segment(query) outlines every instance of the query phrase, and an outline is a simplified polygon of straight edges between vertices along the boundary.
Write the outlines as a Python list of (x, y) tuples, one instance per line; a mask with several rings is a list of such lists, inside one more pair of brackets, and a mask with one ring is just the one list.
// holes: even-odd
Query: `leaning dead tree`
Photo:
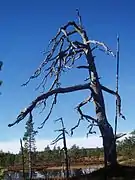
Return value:
[(22, 159), (23, 173), (23, 179), (25, 180), (25, 167), (24, 154), (24, 149), (22, 143), (22, 139), (20, 139), (21, 151)]
[[(13, 126), (21, 121), (30, 113), (37, 107), (39, 107), (42, 103), (44, 111), (49, 97), (53, 97), (53, 98), (50, 110), (48, 114), (42, 123), (40, 128), (42, 128), (47, 120), (48, 120), (55, 104), (57, 104), (58, 95), (74, 92), (87, 90), (89, 96), (84, 100), (77, 106), (77, 110), (80, 115), (79, 122), (83, 119), (89, 122), (91, 131), (94, 125), (98, 125), (101, 135), (103, 139), (103, 144), (105, 155), (105, 162), (114, 165), (117, 163), (117, 159), (116, 146), (115, 136), (112, 128), (108, 121), (106, 114), (103, 93), (103, 91), (116, 97), (117, 99), (117, 111), (118, 115), (124, 117), (121, 113), (121, 101), (120, 97), (118, 93), (104, 86), (100, 83), (98, 74), (96, 69), (95, 60), (93, 54), (94, 50), (98, 49), (115, 58), (115, 55), (109, 47), (105, 43), (94, 40), (89, 39), (86, 31), (83, 26), (81, 17), (78, 11), (78, 18), (79, 22), (71, 21), (66, 24), (59, 29), (56, 35), (49, 43), (48, 50), (45, 55), (45, 58), (38, 68), (23, 86), (28, 84), (31, 80), (36, 78), (42, 74), (43, 78), (37, 89), (43, 86), (44, 92), (41, 94), (32, 101), (30, 105), (23, 110), (18, 116), (15, 122), (9, 125), (9, 127)], [(72, 85), (68, 87), (62, 87), (61, 82), (61, 77), (64, 72), (72, 68), (85, 69), (88, 76), (86, 80), (84, 80), (88, 82), (77, 85)], [(85, 114), (82, 108), (91, 101), (93, 102), (95, 107), (96, 117), (92, 117), (88, 114)], [(53, 79), (52, 85), (47, 89), (46, 84), (49, 79)], [(79, 59), (83, 58), (83, 65), (79, 65)]]
[(65, 128), (64, 123), (62, 118), (58, 118), (60, 119), (55, 120), (55, 122), (60, 121), (62, 125), (62, 128), (58, 130), (55, 130), (55, 132), (61, 132), (57, 137), (56, 139), (52, 141), (51, 145), (53, 145), (60, 141), (61, 140), (63, 140), (63, 144), (64, 156), (66, 168), (66, 177), (68, 180), (69, 176), (69, 162), (68, 153), (66, 141), (66, 134), (68, 134), (68, 133)]

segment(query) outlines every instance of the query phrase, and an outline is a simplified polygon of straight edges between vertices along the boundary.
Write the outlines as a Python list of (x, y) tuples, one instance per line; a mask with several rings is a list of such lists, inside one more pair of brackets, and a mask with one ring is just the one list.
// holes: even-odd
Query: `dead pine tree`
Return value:
[(21, 151), (22, 156), (22, 160), (23, 172), (23, 179), (25, 180), (25, 165), (24, 156), (24, 152), (22, 143), (22, 139), (20, 139)]
[[(57, 103), (58, 95), (68, 93), (87, 90), (89, 96), (84, 100), (77, 106), (77, 110), (80, 115), (79, 123), (81, 119), (91, 122), (92, 127), (94, 123), (98, 125), (101, 135), (103, 139), (103, 144), (106, 164), (115, 165), (117, 164), (117, 160), (116, 145), (115, 136), (112, 128), (107, 118), (106, 113), (104, 99), (103, 95), (103, 91), (116, 97), (117, 99), (117, 108), (119, 116), (125, 117), (121, 113), (121, 99), (118, 93), (106, 87), (101, 84), (99, 78), (95, 63), (95, 60), (93, 54), (94, 50), (98, 49), (102, 51), (111, 56), (115, 59), (116, 55), (112, 51), (105, 43), (94, 40), (89, 39), (86, 31), (82, 23), (82, 18), (77, 10), (78, 19), (78, 23), (74, 21), (70, 21), (59, 29), (56, 35), (49, 43), (48, 50), (45, 54), (45, 58), (33, 74), (23, 86), (26, 86), (31, 80), (36, 78), (42, 75), (43, 78), (39, 85), (36, 89), (39, 89), (43, 87), (43, 93), (34, 99), (29, 106), (24, 109), (18, 116), (15, 122), (9, 125), (9, 127), (13, 126), (21, 121), (31, 112), (38, 106), (39, 108), (42, 104), (45, 110), (48, 99), (53, 97), (53, 98), (50, 110), (48, 114), (42, 123), (40, 128), (42, 128), (51, 115), (53, 108)], [(73, 68), (84, 69), (86, 70), (86, 78), (85, 83), (81, 82), (77, 85), (72, 85), (64, 88), (61, 84), (61, 77), (64, 73), (66, 71), (73, 69)], [(92, 100), (95, 107), (96, 117), (92, 117), (81, 109)], [(52, 85), (48, 88), (45, 86), (48, 80), (52, 81)], [(79, 65), (79, 59), (83, 57), (83, 65)]]
[(69, 176), (69, 160), (67, 147), (66, 140), (66, 134), (68, 134), (68, 133), (65, 128), (64, 123), (62, 118), (58, 118), (60, 119), (55, 120), (55, 122), (60, 121), (62, 125), (62, 128), (58, 130), (55, 130), (55, 132), (61, 132), (57, 137), (56, 139), (52, 141), (51, 145), (53, 145), (57, 143), (58, 141), (63, 140), (63, 147), (65, 160), (66, 172), (66, 177), (68, 180)]

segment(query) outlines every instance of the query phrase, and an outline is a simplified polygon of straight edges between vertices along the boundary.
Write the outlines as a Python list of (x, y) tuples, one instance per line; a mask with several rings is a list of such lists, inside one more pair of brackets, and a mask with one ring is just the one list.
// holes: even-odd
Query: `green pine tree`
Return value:
[(26, 167), (28, 164), (29, 170), (29, 179), (31, 179), (32, 173), (32, 167), (35, 163), (36, 158), (35, 155), (36, 157), (36, 152), (35, 137), (37, 133), (38, 132), (34, 130), (34, 124), (32, 119), (32, 115), (31, 112), (28, 120), (26, 123), (26, 131), (25, 131), (23, 139), (24, 143), (24, 149), (25, 163)]

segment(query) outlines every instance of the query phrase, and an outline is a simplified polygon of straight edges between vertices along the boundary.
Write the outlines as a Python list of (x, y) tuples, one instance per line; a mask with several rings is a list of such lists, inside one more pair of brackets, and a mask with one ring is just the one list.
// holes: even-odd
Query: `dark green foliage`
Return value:
[(24, 133), (23, 142), (24, 140), (23, 156), (23, 168), (25, 172), (25, 168), (28, 168), (29, 170), (29, 179), (31, 179), (32, 175), (32, 167), (35, 165), (36, 161), (36, 149), (35, 140), (35, 136), (37, 133), (38, 132), (34, 130), (34, 126), (32, 125), (34, 125), (33, 120), (31, 112), (28, 120), (26, 124), (26, 132)]
[(37, 133), (38, 132), (34, 130), (34, 124), (31, 119), (29, 119), (26, 124), (26, 128), (25, 126), (26, 130), (26, 133), (25, 131), (23, 139), (24, 143), (24, 147), (26, 151), (30, 148), (29, 146), (31, 146), (31, 150), (33, 152), (35, 152), (36, 148), (35, 143), (35, 136)]
[[(34, 152), (36, 153), (36, 159), (35, 164), (40, 165), (49, 164), (53, 164), (60, 165), (63, 161), (64, 163), (64, 153), (63, 149), (60, 149), (60, 147), (55, 147), (51, 150), (49, 146), (45, 147), (44, 151), (38, 152), (39, 151)], [(69, 152), (70, 160), (73, 162), (77, 161), (82, 158), (87, 157), (94, 157), (96, 158), (100, 151), (100, 155), (102, 158), (103, 154), (103, 149), (101, 148), (91, 149), (79, 148), (78, 146), (74, 145), (67, 151)], [(16, 153), (16, 155), (8, 153), (5, 153), (1, 151), (0, 154), (0, 166), (5, 167), (11, 166), (14, 165), (21, 165), (22, 163), (22, 159), (20, 151), (17, 155)]]
[(16, 155), (12, 154), (8, 152), (9, 153), (5, 153), (2, 151), (0, 151), (0, 166), (3, 167), (13, 166), (15, 163), (15, 161)]
[[(83, 162), (81, 161), (85, 162), (86, 159), (93, 161), (93, 159), (99, 160), (99, 158), (103, 158), (103, 148), (80, 148), (76, 145), (73, 145), (68, 151), (69, 156), (70, 158), (70, 162), (79, 162), (77, 161)], [(62, 149), (59, 147), (55, 147), (52, 149), (48, 146), (46, 147), (45, 147), (44, 151), (38, 152), (36, 152), (36, 159), (35, 164), (40, 165), (53, 164), (60, 165), (64, 160), (64, 154), (63, 149)], [(135, 160), (135, 131), (133, 131), (130, 135), (130, 136), (119, 142), (118, 143), (117, 152), (118, 150), (118, 159), (121, 155), (122, 157), (122, 161), (126, 160), (133, 159)], [(15, 155), (10, 153), (5, 153), (2, 151), (0, 151), (0, 166), (5, 167), (16, 165), (21, 165), (22, 161), (21, 157), (21, 153)]]
[(118, 154), (119, 156), (123, 156), (125, 160), (128, 159), (135, 159), (135, 129), (134, 131), (130, 133), (129, 137), (127, 137), (123, 140), (118, 142), (118, 146), (117, 151), (118, 149)]
[(93, 158), (97, 158), (96, 159), (100, 157), (103, 157), (103, 148), (81, 148), (81, 150), (78, 146), (74, 145), (69, 149), (68, 153), (69, 152), (70, 159), (74, 161), (76, 161), (80, 159), (81, 158), (91, 158), (89, 159)]

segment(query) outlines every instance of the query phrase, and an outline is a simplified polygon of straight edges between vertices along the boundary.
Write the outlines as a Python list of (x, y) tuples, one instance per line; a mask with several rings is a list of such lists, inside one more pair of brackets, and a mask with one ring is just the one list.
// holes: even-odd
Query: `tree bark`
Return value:
[(100, 84), (98, 81), (95, 86), (94, 84), (92, 89), (93, 91), (93, 97), (95, 105), (96, 114), (98, 122), (98, 124), (103, 140), (104, 153), (105, 163), (105, 167), (107, 164), (107, 162), (111, 164), (111, 165), (115, 165), (117, 164), (117, 160), (116, 145), (115, 139), (114, 135), (113, 130), (110, 124), (108, 123), (105, 111), (105, 108), (103, 96)]
[(21, 150), (22, 156), (22, 160), (23, 172), (23, 179), (25, 180), (25, 171), (24, 164), (25, 166), (24, 158), (24, 154), (22, 142), (22, 139), (20, 139)]
[[(92, 54), (91, 49), (89, 45), (88, 44), (85, 53), (88, 65), (89, 65), (89, 74), (91, 81), (91, 89), (92, 93), (93, 101), (95, 105), (95, 109), (98, 123), (99, 129), (101, 133), (103, 139), (104, 155), (105, 163), (105, 165), (106, 167), (108, 162), (111, 165), (116, 165), (117, 163), (117, 162), (116, 143), (115, 138), (113, 131), (113, 130), (107, 119), (105, 109), (104, 99), (100, 82), (99, 81), (98, 75), (94, 61), (94, 58)], [(84, 31), (83, 38), (84, 44), (87, 44), (88, 39), (86, 34)]]
[(64, 149), (65, 157), (66, 171), (66, 177), (68, 180), (69, 176), (69, 164), (68, 155), (66, 141), (65, 132), (63, 130), (63, 139)]
[(29, 143), (28, 156), (28, 161), (29, 175), (29, 179), (31, 180), (32, 178), (32, 165), (31, 152), (31, 134), (30, 132)]

